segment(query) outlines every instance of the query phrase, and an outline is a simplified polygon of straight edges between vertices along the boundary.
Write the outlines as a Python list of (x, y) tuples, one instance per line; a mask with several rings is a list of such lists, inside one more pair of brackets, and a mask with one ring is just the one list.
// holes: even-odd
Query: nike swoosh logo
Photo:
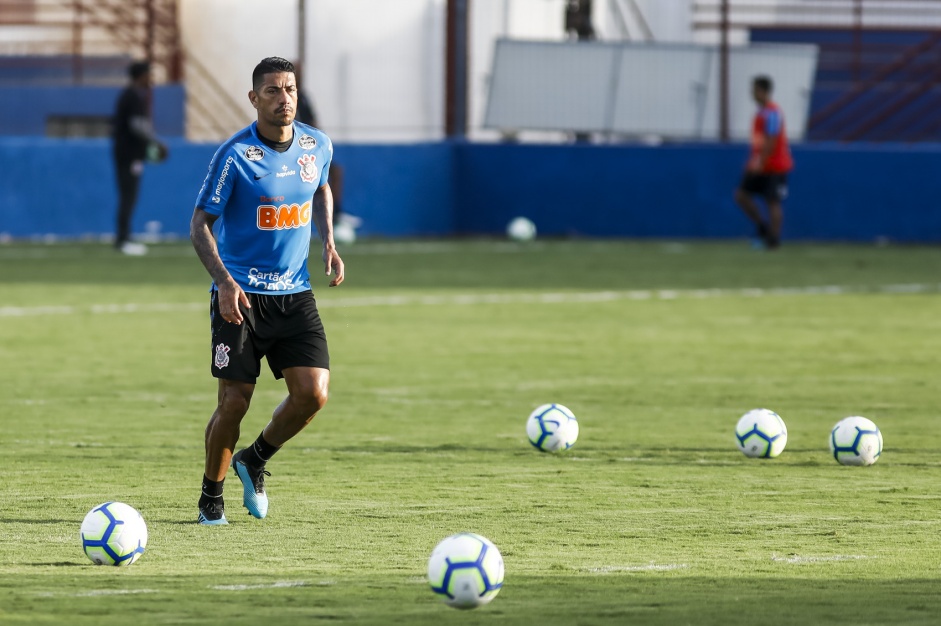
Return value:
[(270, 173), (270, 172), (260, 176), (258, 175), (254, 175), (254, 180), (259, 180), (271, 174)]

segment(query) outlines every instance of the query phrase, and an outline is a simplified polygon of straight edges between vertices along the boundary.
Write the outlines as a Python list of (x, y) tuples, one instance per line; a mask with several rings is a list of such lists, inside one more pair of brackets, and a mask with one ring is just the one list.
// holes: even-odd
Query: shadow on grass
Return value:
[(309, 585), (274, 588), (268, 575), (230, 577), (227, 582), (238, 586), (224, 590), (207, 589), (214, 569), (199, 576), (168, 577), (138, 571), (133, 584), (154, 592), (135, 596), (132, 604), (122, 595), (42, 597), (20, 602), (12, 616), (40, 622), (58, 618), (73, 624), (118, 624), (146, 617), (146, 623), (194, 623), (258, 624), (257, 607), (264, 604), (268, 624), (308, 624), (326, 620), (346, 624), (369, 625), (408, 624), (412, 626), (488, 624), (539, 626), (631, 624), (662, 625), (688, 624), (729, 626), (759, 624), (790, 626), (883, 624), (936, 625), (941, 606), (937, 579), (884, 577), (863, 580), (853, 578), (845, 563), (798, 565), (778, 564), (772, 573), (727, 577), (716, 572), (677, 576), (675, 571), (603, 571), (598, 573), (563, 571), (534, 575), (508, 573), (505, 586), (492, 603), (473, 612), (454, 611), (437, 600), (424, 585), (407, 578), (376, 573), (360, 577), (341, 577), (334, 586)]

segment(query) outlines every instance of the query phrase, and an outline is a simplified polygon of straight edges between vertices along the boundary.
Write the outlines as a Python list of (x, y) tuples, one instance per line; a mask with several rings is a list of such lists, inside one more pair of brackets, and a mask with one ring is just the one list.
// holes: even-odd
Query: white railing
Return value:
[[(0, 0), (0, 56), (42, 56), (72, 55), (79, 57), (115, 57), (144, 58), (150, 56), (155, 60), (154, 73), (157, 82), (176, 80), (178, 72), (178, 29), (176, 19), (176, 0)], [(148, 37), (148, 23), (152, 31)]]
[[(729, 0), (729, 23), (732, 28), (753, 27), (818, 28), (845, 28), (930, 29), (941, 28), (941, 1), (937, 0)], [(693, 5), (693, 25), (697, 30), (720, 28), (722, 0), (696, 0)]]

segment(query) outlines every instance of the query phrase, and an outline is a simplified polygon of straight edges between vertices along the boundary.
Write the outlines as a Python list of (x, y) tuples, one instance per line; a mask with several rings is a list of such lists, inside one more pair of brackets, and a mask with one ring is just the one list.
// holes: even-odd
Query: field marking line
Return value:
[(33, 317), (51, 315), (73, 315), (81, 313), (104, 314), (136, 313), (141, 312), (180, 312), (208, 309), (208, 304), (186, 303), (160, 303), (144, 304), (131, 303), (127, 304), (100, 304), (83, 306), (63, 305), (59, 306), (45, 305), (30, 307), (0, 306), (0, 317)]
[(88, 591), (71, 593), (61, 592), (38, 592), (36, 595), (43, 597), (94, 597), (139, 594), (160, 593), (160, 591), (153, 589), (111, 590), (106, 589), (102, 590), (92, 590)]
[(76, 312), (76, 307), (70, 306), (46, 306), (24, 307), (16, 307), (4, 306), (0, 308), (0, 317), (38, 316), (45, 315), (69, 315)]
[(311, 586), (307, 581), (280, 581), (275, 583), (257, 584), (249, 585), (245, 584), (208, 586), (208, 588), (215, 590), (228, 591), (241, 591), (263, 589), (290, 588)]
[[(542, 242), (534, 242), (520, 243), (508, 241), (484, 241), (472, 242), (469, 247), (463, 244), (454, 242), (435, 242), (395, 242), (358, 244), (354, 246), (344, 246), (341, 250), (344, 256), (398, 255), (413, 254), (446, 254), (463, 252), (510, 253), (522, 253), (549, 248), (549, 244)], [(56, 247), (19, 247), (6, 248), (0, 240), (0, 260), (20, 261), (55, 258), (67, 261), (75, 257), (69, 256), (70, 250)], [(183, 257), (197, 257), (191, 246), (167, 247), (157, 245), (148, 250), (148, 256), (152, 258)], [(85, 242), (95, 242), (98, 238), (85, 238)]]
[(805, 564), (848, 561), (853, 561), (871, 559), (875, 557), (864, 555), (842, 555), (820, 556), (805, 556), (796, 555), (785, 557), (772, 554), (771, 560), (774, 562), (781, 562), (791, 564)]
[(667, 571), (671, 571), (688, 568), (688, 564), (656, 564), (652, 563), (647, 565), (629, 566), (606, 566), (579, 568), (583, 571), (602, 574), (606, 573), (625, 572)]
[[(867, 293), (890, 294), (936, 293), (941, 291), (941, 283), (895, 284), (871, 286), (842, 286), (838, 285), (783, 288), (727, 288), (678, 290), (674, 289), (611, 291), (521, 293), (474, 293), (433, 296), (374, 296), (328, 299), (318, 302), (319, 308), (376, 307), (387, 307), (417, 305), (427, 306), (450, 305), (466, 306), (485, 304), (572, 304), (613, 302), (627, 300), (649, 300), (708, 299), (726, 297), (747, 297), (754, 298), (784, 296), (863, 294)], [(0, 306), (0, 317), (32, 317), (52, 315), (72, 315), (81, 313), (106, 314), (200, 311), (208, 309), (208, 303), (154, 303), (96, 304), (85, 306), (62, 305), (16, 306)]]

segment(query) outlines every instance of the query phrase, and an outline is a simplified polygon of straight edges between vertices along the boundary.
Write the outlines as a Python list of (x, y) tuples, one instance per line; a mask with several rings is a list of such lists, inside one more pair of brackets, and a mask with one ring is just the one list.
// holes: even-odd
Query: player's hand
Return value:
[(149, 143), (147, 147), (147, 160), (152, 163), (161, 163), (167, 159), (169, 152), (168, 147), (162, 142), (156, 140)]
[(220, 313), (225, 321), (238, 325), (240, 325), (244, 319), (240, 308), (240, 304), (247, 309), (251, 308), (248, 298), (244, 291), (233, 281), (224, 282), (218, 286), (218, 302)]
[(344, 264), (342, 260), (334, 247), (325, 245), (323, 252), (323, 258), (325, 266), (325, 272), (326, 276), (330, 276), (333, 271), (334, 276), (329, 285), (331, 287), (339, 286), (344, 280)]

